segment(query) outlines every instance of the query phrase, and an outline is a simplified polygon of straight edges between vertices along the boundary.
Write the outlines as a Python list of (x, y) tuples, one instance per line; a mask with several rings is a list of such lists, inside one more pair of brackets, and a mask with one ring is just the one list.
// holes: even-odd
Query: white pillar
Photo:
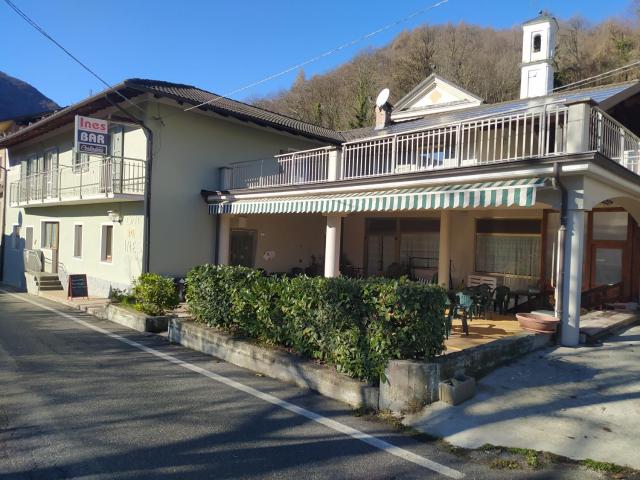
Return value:
[(450, 266), (450, 248), (451, 226), (451, 212), (448, 210), (441, 210), (440, 219), (439, 244), (438, 277), (438, 284), (448, 289), (449, 288)]
[(324, 277), (336, 277), (340, 275), (339, 269), (340, 255), (341, 225), (342, 219), (342, 215), (331, 214), (327, 216), (325, 251), (325, 258)]
[(567, 127), (567, 138), (566, 153), (579, 153), (586, 152), (590, 150), (589, 140), (591, 107), (589, 103), (582, 102), (570, 105), (568, 109)]
[(579, 342), (580, 316), (582, 287), (582, 276), (584, 256), (585, 221), (585, 210), (567, 210), (567, 228), (565, 242), (564, 275), (564, 301), (561, 326), (561, 344), (567, 346), (577, 346)]
[(340, 179), (341, 173), (341, 153), (339, 149), (334, 149), (329, 151), (328, 156), (328, 181), (334, 181)]
[(230, 249), (230, 235), (231, 219), (230, 215), (224, 214), (220, 214), (219, 218), (218, 243), (218, 265), (229, 265)]

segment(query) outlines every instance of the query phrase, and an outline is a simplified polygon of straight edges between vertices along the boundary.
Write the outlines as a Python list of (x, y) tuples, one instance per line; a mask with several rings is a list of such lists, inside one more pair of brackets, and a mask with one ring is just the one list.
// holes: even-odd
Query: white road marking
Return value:
[(448, 477), (456, 479), (464, 478), (464, 473), (433, 461), (396, 446), (388, 442), (306, 409), (221, 375), (212, 372), (200, 367), (116, 334), (94, 325), (67, 313), (45, 305), (21, 295), (0, 289), (1, 292), (73, 321), (83, 326), (150, 354), (191, 371), (200, 374), (225, 385), (314, 421), (331, 429), (351, 437), (388, 453)]

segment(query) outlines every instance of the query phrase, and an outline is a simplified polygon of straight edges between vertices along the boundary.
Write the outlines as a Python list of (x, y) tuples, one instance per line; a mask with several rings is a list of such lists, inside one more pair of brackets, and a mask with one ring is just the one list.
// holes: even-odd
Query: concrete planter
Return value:
[(520, 326), (523, 330), (541, 333), (546, 333), (551, 334), (555, 332), (560, 319), (548, 314), (531, 312), (533, 313), (528, 313), (516, 314)]
[(106, 307), (106, 319), (141, 332), (147, 332), (158, 333), (167, 331), (170, 316), (150, 316), (142, 312), (135, 311), (115, 304), (111, 304)]
[(390, 360), (385, 370), (385, 379), (380, 381), (380, 388), (379, 409), (400, 413), (416, 412), (426, 405), (438, 401), (438, 384), (440, 380), (440, 365), (416, 360)]
[(180, 344), (188, 348), (208, 354), (244, 368), (305, 388), (356, 407), (365, 407), (378, 408), (378, 388), (336, 372), (330, 368), (281, 351), (261, 346), (244, 339), (240, 339), (194, 322), (173, 318), (169, 322), (168, 334), (170, 342)]
[(476, 390), (476, 383), (474, 378), (463, 375), (460, 375), (439, 383), (439, 391), (440, 401), (453, 405), (457, 405), (472, 398), (475, 394)]

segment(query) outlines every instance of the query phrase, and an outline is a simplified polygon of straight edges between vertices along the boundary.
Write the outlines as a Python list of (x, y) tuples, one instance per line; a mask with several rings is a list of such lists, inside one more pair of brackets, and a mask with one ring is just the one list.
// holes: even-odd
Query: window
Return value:
[(43, 230), (42, 247), (48, 249), (58, 249), (59, 227), (59, 222), (43, 222)]
[(32, 250), (33, 248), (33, 233), (34, 231), (32, 226), (27, 226), (25, 229), (25, 243), (24, 248), (27, 250)]
[(398, 264), (409, 274), (420, 277), (427, 271), (437, 268), (439, 252), (439, 220), (427, 218), (369, 218), (366, 225), (366, 236), (367, 262), (366, 271), (367, 275), (376, 275), (385, 274), (392, 264)]
[(12, 234), (12, 248), (15, 249), (19, 249), (20, 247), (19, 243), (20, 239), (20, 226), (18, 225), (13, 225)]
[(101, 257), (101, 261), (106, 262), (112, 262), (113, 258), (113, 225), (102, 225), (102, 242)]
[(533, 37), (533, 52), (538, 54), (541, 50), (542, 37), (541, 34), (535, 34)]
[(256, 231), (252, 230), (231, 230), (230, 251), (230, 264), (250, 267), (254, 266), (255, 259), (256, 239)]
[(610, 240), (625, 241), (627, 240), (628, 218), (628, 212), (620, 211), (593, 212), (593, 240)]
[(77, 258), (81, 258), (82, 256), (83, 226), (80, 224), (76, 224), (74, 227), (74, 252), (73, 256)]
[(541, 220), (513, 219), (478, 219), (476, 226), (476, 248), (475, 255), (477, 272), (511, 275), (536, 278), (540, 276), (541, 250)]
[(73, 163), (72, 167), (73, 173), (80, 173), (85, 172), (89, 170), (89, 155), (85, 153), (76, 152), (73, 157)]

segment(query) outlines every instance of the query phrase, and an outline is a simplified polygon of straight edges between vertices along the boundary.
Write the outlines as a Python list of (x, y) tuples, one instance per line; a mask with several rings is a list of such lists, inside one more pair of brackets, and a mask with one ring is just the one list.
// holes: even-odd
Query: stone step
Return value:
[(41, 280), (36, 280), (36, 284), (39, 285), (62, 285), (59, 279), (49, 279), (45, 280), (39, 279)]
[(39, 288), (40, 291), (62, 291), (64, 290), (61, 284), (59, 282), (56, 286), (56, 284), (44, 285), (40, 285)]

